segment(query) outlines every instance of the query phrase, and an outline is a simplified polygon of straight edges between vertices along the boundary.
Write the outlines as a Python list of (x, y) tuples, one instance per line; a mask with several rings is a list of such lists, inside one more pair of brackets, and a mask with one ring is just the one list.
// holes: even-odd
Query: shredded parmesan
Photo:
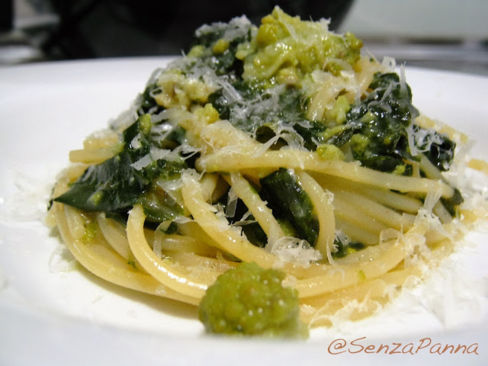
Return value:
[(283, 262), (294, 263), (306, 267), (310, 266), (311, 263), (319, 261), (322, 257), (320, 252), (312, 247), (304, 240), (293, 237), (287, 236), (286, 237), (282, 237), (274, 241), (267, 243), (266, 250), (275, 255)]

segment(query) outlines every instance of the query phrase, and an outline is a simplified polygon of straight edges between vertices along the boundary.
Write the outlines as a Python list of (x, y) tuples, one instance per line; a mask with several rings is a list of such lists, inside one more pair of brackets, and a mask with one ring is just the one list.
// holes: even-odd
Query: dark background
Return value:
[[(274, 6), (278, 5), (287, 12), (308, 19), (331, 18), (331, 29), (335, 29), (346, 14), (353, 0), (341, 0), (337, 1), (325, 0), (252, 0), (248, 1), (216, 0), (212, 1), (194, 0), (153, 1), (147, 0), (132, 1), (128, 0), (23, 0), (40, 13), (48, 12), (57, 17), (56, 21), (47, 21), (37, 26), (24, 27), (23, 33), (24, 41), (29, 43), (37, 53), (34, 57), (40, 60), (84, 59), (89, 58), (132, 56), (174, 55), (188, 49), (191, 43), (194, 30), (202, 24), (218, 21), (228, 21), (233, 17), (246, 14), (254, 24), (258, 24), (263, 16), (271, 12)], [(13, 0), (1, 0), (2, 27), (5, 32), (12, 28)]]
[(250, 0), (246, 1), (226, 0), (158, 0), (0, 0), (0, 67), (30, 62), (102, 58), (173, 55), (186, 51), (191, 46), (193, 33), (200, 25), (217, 21), (227, 22), (233, 17), (246, 14), (255, 25), (277, 5), (290, 14), (299, 16), (304, 19), (330, 18), (330, 29), (339, 31), (350, 30), (365, 42), (364, 52), (368, 52), (380, 59), (385, 56), (392, 56), (400, 63), (415, 66), (458, 71), (488, 75), (488, 27), (484, 25), (482, 15), (488, 8), (482, 0), (455, 1), (451, 0), (400, 1), (384, 0)]

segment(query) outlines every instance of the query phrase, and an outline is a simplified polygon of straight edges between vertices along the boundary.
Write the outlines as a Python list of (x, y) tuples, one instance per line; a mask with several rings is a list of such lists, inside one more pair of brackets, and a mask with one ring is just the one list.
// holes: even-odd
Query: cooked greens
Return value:
[[(193, 168), (199, 149), (188, 149), (187, 130), (162, 116), (166, 110), (175, 107), (190, 111), (198, 107), (211, 108), (217, 119), (226, 120), (261, 143), (268, 143), (268, 149), (295, 148), (316, 151), (322, 159), (354, 160), (371, 169), (403, 175), (411, 175), (423, 155), (442, 172), (450, 168), (456, 146), (447, 136), (423, 128), (415, 123), (418, 112), (412, 103), (410, 86), (394, 72), (377, 72), (363, 95), (352, 97), (345, 90), (339, 91), (320, 118), (309, 114), (315, 94), (306, 89), (324, 74), (336, 76), (352, 71), (360, 57), (361, 42), (351, 34), (339, 35), (329, 32), (325, 22), (307, 22), (289, 16), (277, 8), (256, 28), (244, 17), (203, 27), (197, 30), (194, 44), (187, 56), (154, 76), (136, 102), (137, 119), (122, 132), (122, 149), (117, 155), (97, 165), (90, 166), (80, 178), (70, 186), (68, 191), (53, 200), (88, 211), (102, 211), (113, 217), (124, 217), (135, 203), (142, 203), (148, 220), (156, 223), (171, 221), (184, 213), (178, 194), (167, 190), (163, 181), (178, 180), (183, 169)], [(314, 246), (318, 235), (318, 224), (311, 201), (292, 171), (281, 168), (261, 178), (256, 188), (283, 226), (292, 229), (290, 233)], [(256, 245), (263, 247), (267, 241), (263, 230), (251, 217), (241, 224), (245, 236)], [(456, 208), (463, 200), (460, 192), (456, 189), (454, 196), (441, 201), (451, 215), (456, 215)], [(242, 200), (237, 200), (238, 211), (226, 218), (233, 224), (248, 210)], [(337, 242), (336, 257), (361, 247)], [(219, 202), (226, 212), (227, 201), (221, 198)]]
[[(195, 43), (186, 55), (155, 71), (129, 110), (110, 124), (110, 131), (92, 134), (83, 142), (83, 149), (70, 152), (70, 159), (81, 164), (65, 170), (56, 187), (50, 214), (75, 258), (95, 275), (121, 286), (199, 306), (198, 313), (207, 333), (283, 337), (307, 337), (308, 325), (330, 325), (338, 319), (360, 319), (369, 315), (390, 297), (392, 278), (396, 288), (404, 285), (419, 268), (431, 267), (429, 249), (449, 248), (463, 231), (461, 224), (473, 221), (480, 214), (466, 205), (461, 210), (462, 193), (448, 181), (457, 143), (440, 132), (445, 130), (458, 143), (465, 139), (419, 114), (412, 102), (412, 94), (402, 69), (398, 75), (393, 62), (360, 55), (362, 44), (354, 35), (330, 33), (326, 19), (315, 22), (289, 16), (277, 7), (256, 27), (244, 17), (200, 27), (195, 34)], [(68, 209), (59, 202), (79, 209)]]
[(63, 203), (88, 211), (102, 211), (113, 215), (124, 214), (137, 202), (142, 203), (145, 208), (148, 219), (159, 222), (177, 216), (181, 211), (181, 207), (173, 201), (150, 193), (151, 184), (158, 178), (170, 177), (179, 174), (182, 169), (186, 167), (184, 159), (169, 161), (164, 159), (150, 160), (145, 166), (138, 168), (137, 163), (146, 158), (151, 158), (151, 149), (156, 147), (156, 143), (151, 139), (151, 117), (147, 114), (141, 116), (129, 127), (123, 132), (123, 149), (115, 156), (97, 165), (90, 166), (78, 180), (72, 184), (69, 190), (53, 200)]
[(300, 184), (296, 176), (290, 171), (282, 168), (259, 180), (262, 187), (261, 194), (268, 203), (276, 217), (287, 221), (293, 228), (298, 238), (305, 239), (311, 246), (315, 245), (318, 235), (319, 227), (318, 222), (313, 212), (314, 207), (309, 197)]

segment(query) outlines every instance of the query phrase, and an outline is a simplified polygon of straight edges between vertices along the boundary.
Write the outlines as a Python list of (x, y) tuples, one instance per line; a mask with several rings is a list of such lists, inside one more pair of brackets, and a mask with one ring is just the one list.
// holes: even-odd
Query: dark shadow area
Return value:
[(303, 19), (315, 19), (326, 18), (331, 19), (330, 29), (336, 29), (347, 13), (354, 0), (254, 0), (244, 1), (212, 0), (208, 1), (192, 0), (177, 1), (127, 0), (79, 0), (75, 1), (55, 0), (22, 0), (44, 12), (49, 12), (55, 20), (40, 26), (23, 27), (24, 39), (42, 55), (36, 57), (45, 60), (86, 59), (108, 57), (121, 57), (175, 55), (187, 50), (191, 47), (194, 31), (201, 25), (219, 21), (227, 22), (233, 17), (245, 15), (255, 24), (259, 24), (262, 17), (270, 13), (276, 4), (291, 15), (298, 15)]

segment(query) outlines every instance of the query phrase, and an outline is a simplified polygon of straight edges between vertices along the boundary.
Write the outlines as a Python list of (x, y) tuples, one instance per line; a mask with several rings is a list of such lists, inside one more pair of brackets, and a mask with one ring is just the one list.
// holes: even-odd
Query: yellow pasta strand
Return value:
[(243, 178), (239, 173), (230, 173), (230, 179), (231, 185), (238, 197), (243, 201), (268, 237), (268, 241), (272, 242), (281, 238), (285, 235), (280, 225), (273, 215), (271, 209), (267, 207), (266, 203), (262, 201), (258, 194), (251, 186), (248, 181)]
[(215, 208), (204, 201), (200, 186), (195, 177), (186, 173), (183, 177), (184, 184), (182, 190), (183, 197), (185, 205), (203, 230), (214, 240), (218, 243), (220, 248), (242, 260), (248, 262), (254, 261), (259, 265), (266, 268), (271, 268), (276, 261), (274, 256), (260, 248), (253, 245), (245, 238), (241, 234), (236, 228), (229, 226), (225, 218), (218, 218), (215, 213)]
[(130, 212), (127, 224), (127, 234), (130, 247), (134, 255), (145, 270), (161, 283), (170, 288), (189, 297), (200, 299), (203, 295), (210, 283), (204, 283), (196, 279), (191, 279), (185, 274), (179, 272), (174, 266), (170, 259), (166, 258), (162, 259), (156, 256), (149, 246), (144, 235), (144, 221), (145, 217), (141, 205), (136, 205)]
[(197, 299), (185, 295), (172, 290), (154, 279), (153, 277), (136, 270), (129, 264), (114, 253), (109, 251), (107, 247), (102, 244), (95, 243), (85, 244), (73, 238), (70, 228), (68, 224), (65, 212), (70, 209), (72, 215), (76, 215), (76, 210), (60, 204), (54, 203), (53, 208), (57, 224), (64, 242), (77, 260), (80, 263), (88, 270), (103, 279), (120, 286), (146, 293), (157, 295), (191, 304), (198, 304)]
[(251, 158), (247, 155), (237, 152), (219, 151), (201, 158), (196, 164), (199, 169), (210, 172), (226, 171), (235, 172), (243, 169), (258, 168), (274, 168), (285, 167), (323, 173), (370, 185), (403, 192), (417, 192), (424, 193), (440, 191), (443, 197), (452, 197), (454, 190), (444, 182), (429, 179), (395, 175), (374, 170), (360, 166), (356, 163), (333, 160), (321, 160), (316, 153), (293, 150), (282, 150), (276, 151), (269, 151), (256, 158)]
[(322, 188), (311, 176), (304, 172), (299, 172), (298, 175), (302, 185), (314, 204), (314, 209), (318, 216), (319, 224), (319, 234), (316, 245), (316, 249), (318, 250), (328, 259), (329, 263), (333, 262), (331, 251), (332, 253), (335, 236), (335, 225), (334, 208), (332, 202), (333, 197), (325, 192)]

